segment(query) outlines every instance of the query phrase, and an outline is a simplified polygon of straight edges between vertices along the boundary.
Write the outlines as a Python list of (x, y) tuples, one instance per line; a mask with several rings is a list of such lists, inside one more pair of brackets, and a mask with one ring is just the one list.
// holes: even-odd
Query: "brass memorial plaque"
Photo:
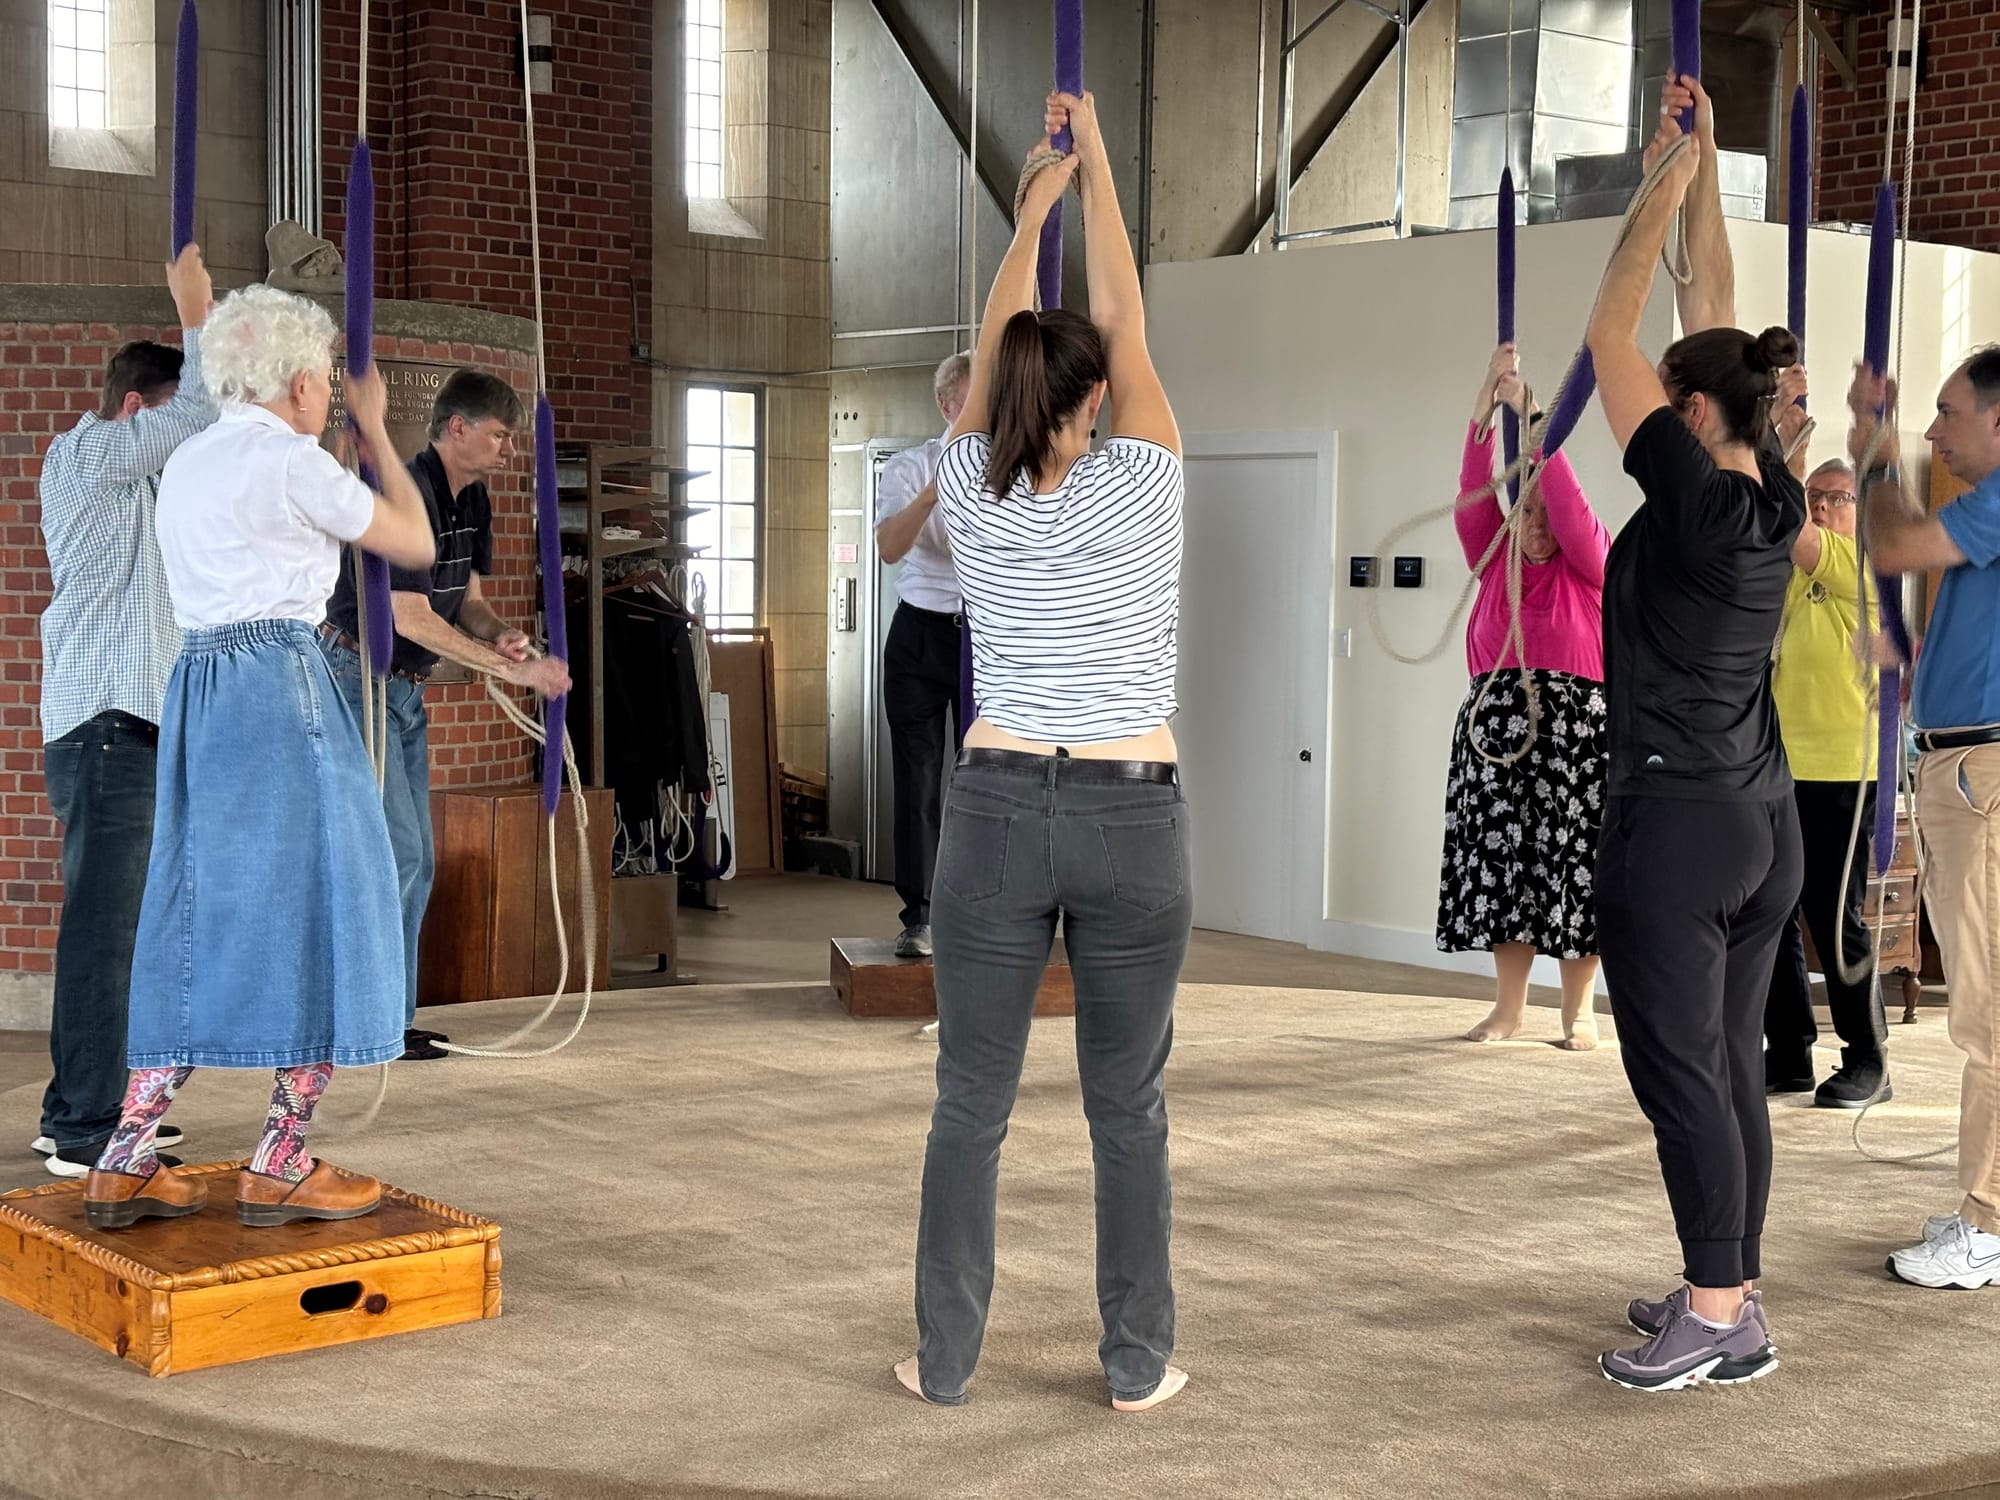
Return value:
[[(398, 453), (407, 461), (428, 443), (431, 409), (444, 383), (461, 366), (449, 363), (379, 358), (375, 361), (387, 386), (387, 428)], [(344, 361), (336, 357), (332, 369), (333, 397), (322, 445), (332, 448), (336, 437), (345, 427)]]

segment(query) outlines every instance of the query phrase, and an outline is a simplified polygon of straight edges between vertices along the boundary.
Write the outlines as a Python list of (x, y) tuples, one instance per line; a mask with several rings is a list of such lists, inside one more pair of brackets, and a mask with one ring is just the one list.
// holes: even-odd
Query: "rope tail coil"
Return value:
[[(560, 969), (553, 993), (536, 1017), (507, 1037), (483, 1046), (439, 1042), (446, 1051), (490, 1059), (527, 1060), (549, 1056), (563, 1049), (581, 1033), (593, 1001), (596, 976), (597, 899), (588, 836), (588, 814), (573, 744), (566, 730), (567, 693), (545, 698), (543, 723), (536, 723), (487, 676), (485, 690), (514, 726), (542, 747), (542, 800), (547, 824), (550, 886)], [(554, 412), (548, 396), (534, 112), (526, 55), (528, 23), (526, 0), (520, 0), (519, 16), (529, 193), (530, 241), (534, 287), (536, 343), (535, 466), (536, 532), (545, 629), (549, 656), (568, 661), (567, 617), (563, 586)], [(573, 960), (561, 896), (557, 852), (557, 814), (565, 784), (570, 792), (577, 849), (578, 912), (581, 925), (583, 985), (579, 1010), (567, 1034), (547, 1046), (524, 1050), (519, 1045), (544, 1025), (565, 997)]]

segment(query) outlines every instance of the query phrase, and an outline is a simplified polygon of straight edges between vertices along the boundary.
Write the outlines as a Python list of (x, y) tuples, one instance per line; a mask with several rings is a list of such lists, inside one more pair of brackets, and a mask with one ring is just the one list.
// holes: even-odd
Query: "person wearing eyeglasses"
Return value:
[[(1863, 914), (1868, 843), (1852, 838), (1858, 798), (1863, 828), (1874, 826), (1876, 739), (1869, 689), (1870, 666), (1856, 656), (1855, 642), (1862, 623), (1862, 574), (1856, 536), (1855, 472), (1836, 458), (1819, 465), (1806, 479), (1808, 518), (1793, 548), (1794, 567), (1774, 656), (1772, 687), (1792, 778), (1805, 861), (1798, 917), (1813, 940), (1826, 980), (1829, 1012), (1843, 1048), (1840, 1067), (1818, 1087), (1811, 1052), (1819, 1034), (1799, 921), (1786, 925), (1772, 974), (1765, 1015), (1765, 1090), (1772, 1095), (1811, 1092), (1818, 1107), (1856, 1109), (1890, 1093), (1884, 1054), (1886, 1018)], [(1875, 629), (1878, 609), (1872, 581), (1867, 584), (1867, 624)], [(1843, 958), (1849, 972), (1865, 976), (1851, 983), (1840, 973)]]

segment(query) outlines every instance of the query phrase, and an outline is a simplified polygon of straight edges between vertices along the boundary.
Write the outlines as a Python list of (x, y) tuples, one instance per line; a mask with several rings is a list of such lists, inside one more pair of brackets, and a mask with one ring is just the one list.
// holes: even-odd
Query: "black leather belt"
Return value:
[(1914, 732), (1914, 743), (1920, 752), (1942, 751), (1971, 748), (2000, 743), (2000, 725), (1973, 728), (1943, 729), (1931, 731), (1919, 730)]
[(960, 767), (981, 766), (1030, 772), (1045, 776), (1052, 765), (1061, 767), (1059, 774), (1065, 780), (1107, 781), (1137, 781), (1171, 785), (1179, 784), (1178, 767), (1175, 763), (1151, 761), (1120, 761), (1075, 757), (1063, 749), (1051, 756), (996, 748), (974, 747), (961, 750), (956, 763)]
[(960, 627), (963, 623), (962, 613), (952, 612), (948, 613), (926, 609), (905, 601), (899, 601), (899, 608), (910, 610), (913, 614), (954, 627)]
[[(359, 657), (363, 656), (359, 643), (355, 639), (331, 624), (323, 622), (317, 629), (321, 638)], [(419, 686), (427, 682), (430, 674), (426, 673), (421, 674), (398, 668), (391, 668), (391, 675)]]

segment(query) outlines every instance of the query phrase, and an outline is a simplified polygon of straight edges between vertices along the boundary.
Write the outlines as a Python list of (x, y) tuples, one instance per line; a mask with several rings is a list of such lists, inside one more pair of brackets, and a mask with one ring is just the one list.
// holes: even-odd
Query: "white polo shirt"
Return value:
[[(940, 507), (934, 507), (912, 547), (897, 566), (895, 585), (899, 598), (916, 608), (951, 615), (962, 609), (962, 596)], [(876, 510), (876, 525), (908, 507), (936, 476), (945, 443), (942, 436), (894, 455), (884, 467), (879, 483)]]
[(341, 543), (356, 540), (374, 520), (375, 496), (311, 436), (299, 434), (271, 412), (253, 404), (224, 405), (219, 420), (178, 447), (163, 469), (157, 503), (157, 534), (177, 621), (185, 630), (273, 618), (319, 623), (340, 567)]

